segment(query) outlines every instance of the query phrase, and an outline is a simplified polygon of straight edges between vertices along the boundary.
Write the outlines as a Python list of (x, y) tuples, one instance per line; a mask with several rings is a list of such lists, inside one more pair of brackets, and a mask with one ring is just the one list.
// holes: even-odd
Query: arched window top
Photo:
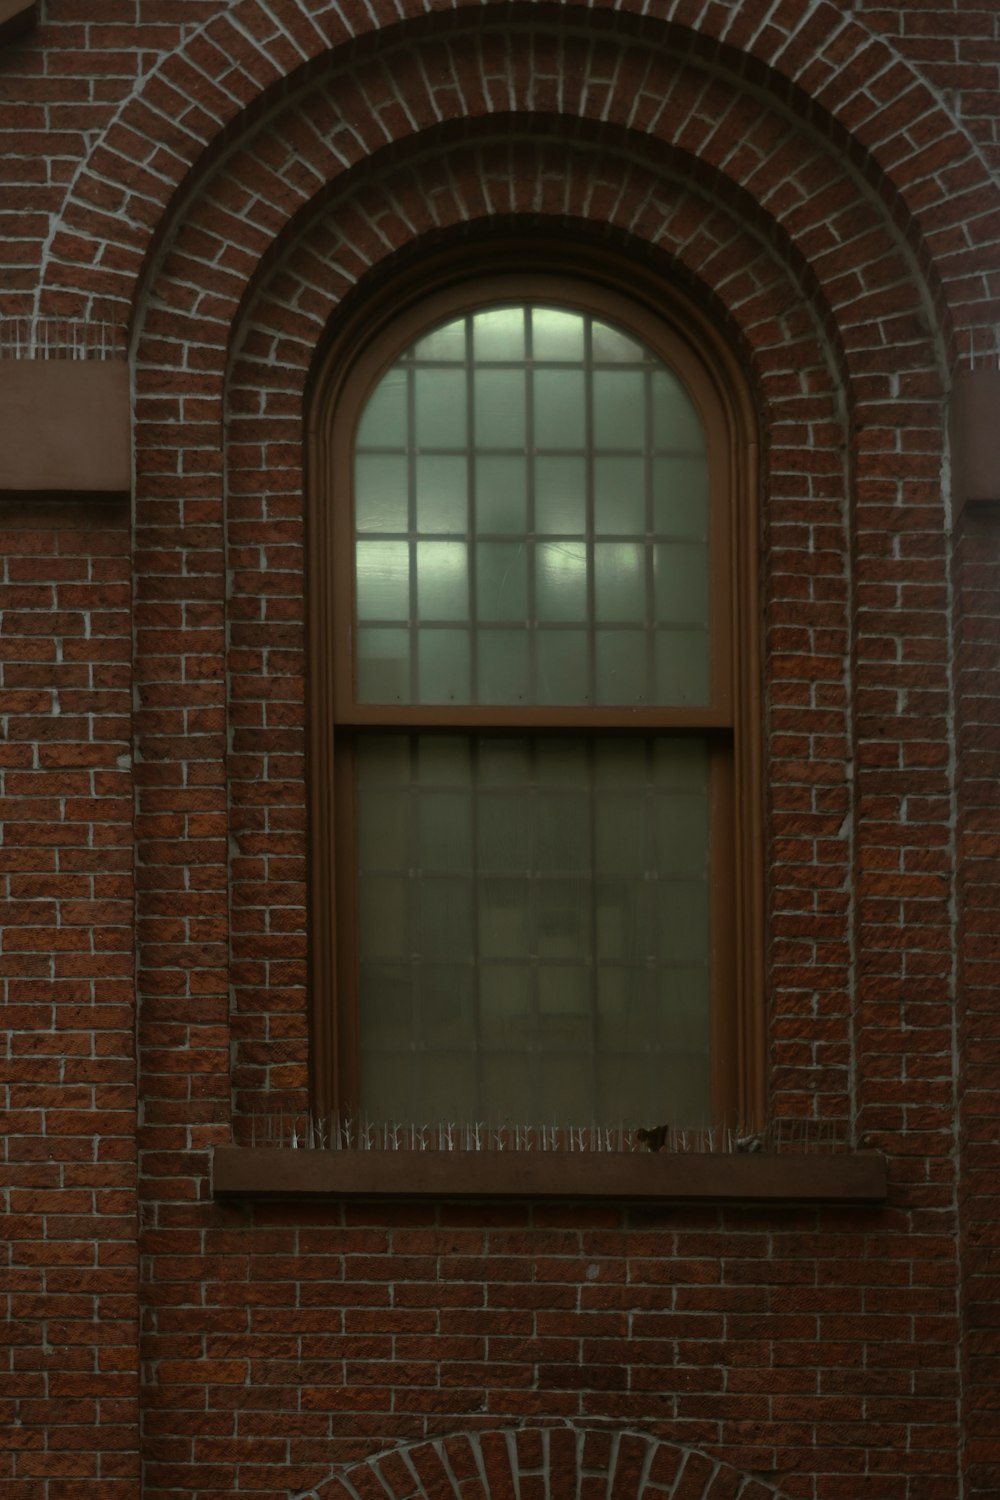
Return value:
[(710, 534), (709, 473), (705, 426), (687, 388), (659, 351), (633, 333), (586, 310), (529, 300), (481, 306), (420, 333), (381, 376), (358, 415), (353, 486), (357, 697), (363, 703), (415, 703), (668, 705), (707, 704), (710, 698)]

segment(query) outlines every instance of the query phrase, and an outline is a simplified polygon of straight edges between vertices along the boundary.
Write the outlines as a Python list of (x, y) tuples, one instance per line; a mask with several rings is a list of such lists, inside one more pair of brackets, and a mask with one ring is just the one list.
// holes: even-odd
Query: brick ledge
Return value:
[(883, 1203), (887, 1197), (886, 1162), (880, 1153), (564, 1153), (432, 1151), (331, 1151), (269, 1147), (218, 1146), (213, 1155), (213, 1192), (217, 1198), (290, 1199), (349, 1197), (477, 1197), (612, 1198), (634, 1200)]

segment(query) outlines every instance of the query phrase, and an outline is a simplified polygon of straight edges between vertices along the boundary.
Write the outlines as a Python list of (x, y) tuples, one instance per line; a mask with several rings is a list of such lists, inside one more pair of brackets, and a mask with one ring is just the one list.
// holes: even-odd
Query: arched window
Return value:
[(356, 324), (331, 355), (317, 398), (311, 516), (314, 1083), (318, 1108), (393, 1120), (702, 1126), (759, 1112), (760, 1023), (751, 922), (757, 922), (753, 699), (745, 683), (756, 558), (748, 555), (746, 427), (699, 320), (596, 279), (539, 273), (460, 280), (386, 311), (367, 339)]

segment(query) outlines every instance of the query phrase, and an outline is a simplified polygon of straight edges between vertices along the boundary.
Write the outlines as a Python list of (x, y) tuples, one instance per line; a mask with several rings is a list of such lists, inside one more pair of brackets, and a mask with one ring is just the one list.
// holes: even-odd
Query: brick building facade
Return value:
[[(692, 1500), (987, 1500), (1000, 1494), (1000, 1186), (998, 558), (993, 408), (1000, 412), (1000, 9), (984, 0), (757, 0), (419, 5), (412, 0), (6, 0), (0, 7), (0, 257), (3, 934), (0, 961), (7, 1025), (2, 1490), (14, 1500), (461, 1496), (635, 1495)], [(748, 415), (737, 459), (747, 480), (743, 691), (756, 700), (745, 766), (757, 819), (738, 881), (747, 1001), (740, 1101), (764, 1152), (634, 1155), (605, 1173), (584, 1150), (522, 1190), (446, 1163), (434, 1191), (352, 1156), (349, 1193), (323, 1150), (292, 1150), (308, 1119), (318, 1016), (316, 660), (316, 434), (328, 419), (322, 378), (344, 329), (503, 257), (517, 274), (572, 272), (681, 307), (730, 364)]]

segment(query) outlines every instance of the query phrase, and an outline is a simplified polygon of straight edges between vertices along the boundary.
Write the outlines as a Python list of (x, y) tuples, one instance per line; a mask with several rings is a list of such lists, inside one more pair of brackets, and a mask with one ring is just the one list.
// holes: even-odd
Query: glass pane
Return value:
[(645, 351), (637, 341), (619, 329), (595, 319), (592, 324), (593, 356), (595, 361), (608, 362), (642, 362), (645, 357)]
[(707, 704), (710, 699), (709, 643), (708, 632), (678, 629), (658, 631), (655, 638), (655, 666), (656, 700), (660, 704), (696, 705)]
[(621, 621), (642, 621), (646, 612), (644, 549), (636, 543), (597, 543), (594, 548), (595, 594), (595, 617), (598, 624)]
[(534, 375), (534, 431), (536, 448), (580, 449), (584, 446), (586, 434), (585, 379), (580, 370), (568, 369), (538, 369)]
[(465, 456), (435, 455), (422, 455), (415, 460), (417, 529), (421, 532), (455, 532), (465, 534), (468, 528), (468, 462)]
[(706, 548), (695, 544), (665, 543), (655, 546), (654, 553), (656, 620), (665, 623), (699, 624), (707, 628), (709, 591), (708, 580), (708, 558)]
[(424, 704), (468, 703), (470, 692), (470, 661), (469, 638), (467, 630), (421, 628), (417, 633), (418, 702)]
[(646, 529), (645, 478), (645, 462), (639, 457), (599, 457), (594, 460), (594, 512), (595, 530), (597, 534), (642, 534)]
[(408, 476), (405, 456), (359, 454), (355, 461), (355, 499), (357, 532), (406, 532), (408, 525)]
[(581, 621), (586, 618), (587, 606), (586, 592), (587, 576), (586, 547), (581, 543), (560, 542), (538, 544), (535, 551), (536, 575), (536, 607), (539, 620), (544, 622), (565, 621)]
[(464, 449), (467, 441), (466, 398), (466, 372), (447, 369), (419, 368), (413, 372), (415, 392), (415, 440), (418, 447)]
[(593, 373), (594, 445), (603, 448), (620, 448), (643, 449), (645, 436), (645, 377), (642, 371), (623, 370), (599, 371)]
[(466, 319), (460, 318), (446, 324), (430, 333), (417, 342), (413, 351), (417, 359), (432, 361), (463, 361), (466, 353)]
[(412, 639), (407, 630), (360, 626), (357, 633), (357, 674), (356, 689), (359, 702), (373, 704), (399, 703), (411, 700), (410, 654)]
[(495, 704), (516, 704), (531, 701), (533, 697), (531, 685), (530, 637), (520, 630), (478, 630), (476, 637), (476, 652), (478, 695), (479, 701)]
[(485, 361), (522, 361), (525, 356), (525, 313), (522, 307), (493, 309), (478, 313), (473, 318), (473, 346), (475, 359)]
[(467, 575), (468, 549), (466, 543), (436, 542), (419, 542), (416, 548), (417, 558), (418, 610), (421, 620), (454, 620), (468, 618), (468, 579)]
[(527, 528), (527, 462), (525, 456), (487, 455), (475, 459), (476, 497), (476, 528), (481, 533), (523, 533)]
[(586, 632), (581, 631), (540, 630), (536, 638), (536, 702), (551, 705), (588, 702), (590, 698), (589, 669)]
[(704, 437), (700, 419), (686, 391), (676, 375), (662, 367), (651, 374), (654, 443), (657, 449), (669, 449), (698, 454), (704, 450)]
[(476, 444), (482, 448), (524, 448), (526, 439), (526, 377), (522, 370), (487, 370), (476, 371), (474, 390)]
[(528, 613), (527, 582), (527, 548), (523, 542), (511, 543), (490, 542), (480, 544), (477, 550), (477, 618), (488, 621), (525, 621)]
[(584, 318), (578, 313), (549, 308), (535, 308), (532, 312), (533, 355), (535, 360), (566, 361), (577, 363), (584, 358)]
[(653, 463), (654, 526), (657, 532), (675, 536), (708, 539), (708, 477), (707, 456), (699, 455), (694, 457), (654, 458)]
[(368, 400), (362, 414), (357, 433), (358, 447), (404, 448), (407, 441), (407, 373), (405, 369), (393, 368), (386, 373)]
[(595, 702), (605, 705), (636, 705), (650, 702), (652, 698), (647, 663), (647, 638), (644, 632), (631, 630), (601, 631), (595, 632)]
[(356, 546), (356, 590), (358, 619), (363, 620), (406, 620), (409, 616), (410, 550), (407, 542), (393, 541), (361, 541)]
[[(707, 754), (704, 741), (650, 736), (601, 739), (435, 735), (358, 738), (360, 792), (358, 834), (363, 1108), (395, 1118), (514, 1119), (563, 1123), (703, 1123), (708, 1111), (709, 933)], [(396, 855), (402, 861), (394, 873), (380, 867)], [(402, 1092), (389, 1096), (387, 1078)]]
[(537, 532), (581, 535), (586, 531), (587, 503), (587, 474), (585, 460), (581, 457), (540, 457), (535, 460), (534, 474), (535, 484), (535, 528)]

